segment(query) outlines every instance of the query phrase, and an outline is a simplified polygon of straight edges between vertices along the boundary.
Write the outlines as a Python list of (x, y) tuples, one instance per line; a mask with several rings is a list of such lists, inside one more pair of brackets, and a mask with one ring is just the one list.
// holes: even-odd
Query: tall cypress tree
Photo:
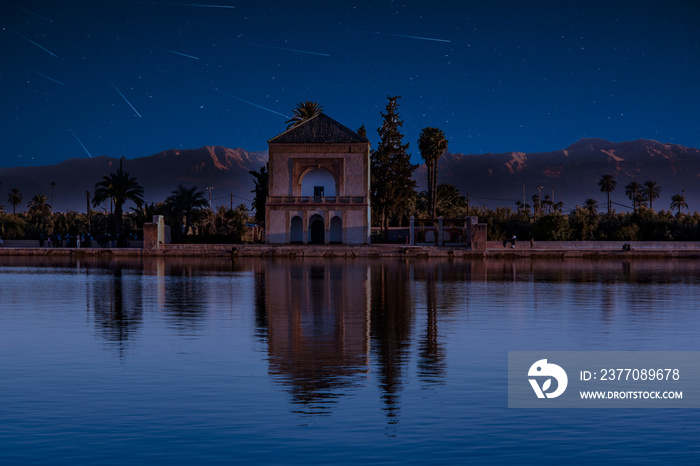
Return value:
[(377, 130), (380, 138), (379, 146), (371, 154), (371, 205), (378, 219), (386, 237), (390, 220), (399, 220), (409, 213), (414, 202), (416, 182), (412, 179), (412, 175), (417, 166), (410, 162), (410, 155), (407, 151), (410, 144), (402, 144), (403, 135), (398, 129), (404, 124), (398, 113), (398, 100), (400, 96), (387, 96), (389, 101), (386, 106), (386, 112), (380, 112), (384, 121), (382, 126)]

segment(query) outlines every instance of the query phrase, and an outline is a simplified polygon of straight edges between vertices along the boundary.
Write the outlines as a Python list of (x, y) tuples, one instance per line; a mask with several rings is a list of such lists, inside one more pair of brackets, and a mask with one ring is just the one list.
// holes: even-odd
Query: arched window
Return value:
[(295, 216), (291, 219), (290, 234), (290, 243), (302, 243), (303, 239), (303, 224), (302, 220), (300, 216)]
[(301, 192), (301, 196), (328, 197), (336, 196), (336, 181), (331, 172), (324, 168), (317, 168), (311, 170), (305, 174), (302, 180)]

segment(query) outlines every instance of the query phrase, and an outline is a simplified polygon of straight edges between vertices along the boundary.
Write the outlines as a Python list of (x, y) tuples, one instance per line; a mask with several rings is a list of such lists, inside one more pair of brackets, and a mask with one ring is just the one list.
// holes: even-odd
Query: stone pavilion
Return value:
[(370, 244), (370, 209), (369, 198), (370, 176), (370, 144), (368, 140), (322, 113), (269, 140), (269, 189), (265, 212), (266, 242), (272, 244)]

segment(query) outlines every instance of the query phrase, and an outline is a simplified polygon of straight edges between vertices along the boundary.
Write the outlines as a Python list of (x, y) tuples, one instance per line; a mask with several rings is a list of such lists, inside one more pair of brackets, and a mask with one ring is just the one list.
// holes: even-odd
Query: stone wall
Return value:
[[(517, 241), (515, 249), (534, 249), (551, 250), (558, 249), (581, 250), (622, 250), (623, 245), (628, 244), (634, 250), (679, 250), (696, 249), (700, 248), (700, 242), (684, 241), (576, 241), (535, 241), (532, 246), (529, 240)], [(503, 249), (503, 245), (502, 241), (488, 241), (488, 249)], [(507, 248), (511, 249), (511, 244), (508, 240)]]

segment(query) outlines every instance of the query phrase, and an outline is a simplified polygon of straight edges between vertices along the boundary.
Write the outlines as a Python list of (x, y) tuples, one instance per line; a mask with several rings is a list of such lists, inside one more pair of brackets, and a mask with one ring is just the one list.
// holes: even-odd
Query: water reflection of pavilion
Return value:
[[(255, 266), (256, 314), (258, 330), (268, 346), (269, 372), (273, 379), (285, 387), (300, 412), (312, 414), (328, 413), (334, 403), (357, 387), (374, 380), (378, 385), (384, 411), (390, 424), (398, 422), (400, 407), (400, 395), (407, 380), (414, 344), (417, 350), (417, 377), (426, 386), (443, 383), (446, 372), (445, 351), (439, 340), (438, 323), (438, 309), (442, 306), (455, 308), (450, 292), (438, 294), (439, 283), (445, 280), (463, 280), (475, 272), (468, 266), (461, 265), (445, 269), (445, 264), (396, 261), (359, 263), (355, 260), (304, 259), (306, 260), (262, 261)], [(416, 316), (417, 304), (422, 311)]]
[(269, 371), (273, 378), (286, 385), (295, 403), (302, 405), (301, 412), (323, 413), (334, 400), (359, 382), (369, 370), (369, 270), (347, 261), (331, 261), (322, 259), (317, 261), (283, 262), (268, 261), (261, 264), (264, 282), (257, 292), (264, 292), (264, 298), (257, 301), (264, 307), (269, 359)]

